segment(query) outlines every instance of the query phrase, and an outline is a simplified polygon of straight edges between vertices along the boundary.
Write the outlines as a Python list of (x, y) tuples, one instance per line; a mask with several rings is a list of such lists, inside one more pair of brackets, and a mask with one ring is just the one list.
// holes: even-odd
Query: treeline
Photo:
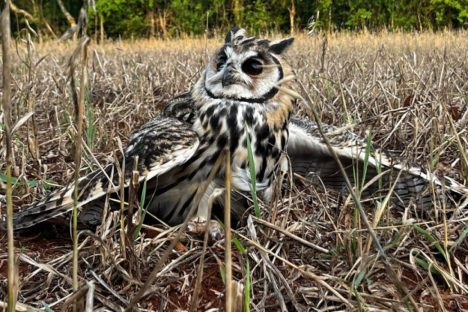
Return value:
[(17, 32), (26, 25), (26, 21), (38, 32), (47, 36), (59, 36), (67, 30), (75, 26), (81, 8), (85, 7), (87, 14), (87, 33), (108, 37), (171, 37), (183, 35), (198, 35), (207, 33), (223, 32), (234, 25), (240, 25), (254, 32), (276, 31), (283, 32), (292, 32), (306, 29), (310, 31), (360, 30), (365, 29), (372, 31), (384, 29), (391, 30), (431, 30), (468, 28), (468, 0), (315, 0), (250, 0), (197, 0), (75, 0), (13, 0), (13, 30)]

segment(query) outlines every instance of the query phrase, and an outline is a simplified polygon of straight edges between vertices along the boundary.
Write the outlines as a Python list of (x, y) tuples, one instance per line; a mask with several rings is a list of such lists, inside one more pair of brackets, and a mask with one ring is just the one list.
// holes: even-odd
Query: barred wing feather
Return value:
[[(440, 194), (444, 189), (451, 199), (458, 200), (468, 197), (468, 188), (450, 177), (439, 178), (420, 167), (409, 165), (399, 160), (397, 156), (376, 147), (368, 157), (365, 179), (366, 183), (381, 173), (380, 178), (383, 187), (379, 187), (376, 182), (365, 191), (363, 195), (374, 195), (381, 192), (384, 196), (398, 176), (394, 189), (393, 198), (395, 203), (406, 206), (411, 201), (415, 202), (419, 207), (428, 207), (433, 205), (433, 190)], [(317, 178), (328, 187), (341, 191), (346, 187), (344, 180), (338, 166), (325, 143), (320, 135), (317, 124), (306, 119), (292, 118), (289, 127), (290, 134), (287, 151), (291, 161), (293, 171), (310, 179)], [(366, 141), (348, 130), (341, 131), (337, 128), (329, 125), (323, 125), (322, 129), (331, 143), (333, 149), (346, 169), (347, 174), (351, 182), (362, 181), (363, 169), (366, 158)]]
[[(174, 118), (159, 116), (144, 125), (131, 136), (129, 143), (124, 152), (125, 172), (125, 187), (129, 186), (134, 164), (134, 157), (138, 155), (138, 169), (140, 182), (144, 179), (150, 180), (162, 175), (172, 169), (183, 164), (190, 159), (198, 149), (199, 141), (197, 134), (191, 129), (191, 125)], [(78, 185), (78, 207), (81, 207), (80, 217), (87, 226), (100, 224), (100, 212), (95, 213), (90, 209), (96, 209), (90, 204), (102, 198), (109, 193), (116, 193), (119, 189), (119, 177), (116, 163), (109, 165), (102, 170), (95, 171), (80, 179)], [(27, 207), (14, 215), (14, 226), (15, 230), (25, 229), (45, 221), (59, 218), (70, 213), (73, 207), (74, 184), (70, 184), (59, 190), (52, 193), (42, 200)], [(97, 209), (103, 209), (99, 205)], [(2, 227), (6, 226), (3, 221)], [(88, 204), (92, 208), (87, 208)]]

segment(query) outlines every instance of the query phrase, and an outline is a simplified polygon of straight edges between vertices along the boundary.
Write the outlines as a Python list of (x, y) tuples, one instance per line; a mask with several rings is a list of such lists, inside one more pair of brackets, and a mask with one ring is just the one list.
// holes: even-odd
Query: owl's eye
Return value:
[(225, 64), (227, 60), (227, 56), (225, 54), (221, 54), (218, 58), (217, 65), (216, 64), (217, 71), (220, 71), (221, 69)]
[(263, 69), (263, 64), (258, 60), (254, 58), (251, 58), (247, 60), (242, 64), (242, 71), (249, 75), (258, 75), (262, 73)]

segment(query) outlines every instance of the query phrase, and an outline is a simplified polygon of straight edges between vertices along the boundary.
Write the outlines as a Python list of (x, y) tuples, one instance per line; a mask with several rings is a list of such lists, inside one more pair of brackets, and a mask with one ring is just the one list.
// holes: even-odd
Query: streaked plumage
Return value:
[[(288, 137), (287, 127), (293, 101), (292, 97), (275, 87), (280, 84), (286, 88), (289, 82), (281, 83), (282, 79), (291, 74), (289, 67), (282, 61), (280, 54), (290, 46), (293, 40), (287, 39), (274, 42), (247, 36), (244, 29), (233, 28), (226, 37), (224, 46), (218, 50), (209, 62), (202, 76), (190, 92), (171, 101), (160, 115), (143, 126), (133, 134), (124, 154), (126, 188), (128, 186), (135, 156), (138, 156), (140, 181), (147, 178), (147, 192), (149, 200), (145, 205), (150, 213), (168, 224), (178, 224), (184, 220), (202, 182), (206, 180), (214, 164), (224, 149), (231, 153), (233, 188), (239, 191), (249, 191), (251, 180), (247, 158), (247, 136), (250, 137), (255, 160), (257, 188), (260, 197), (269, 202), (278, 171), (286, 166), (286, 159), (282, 157), (285, 151)], [(81, 179), (79, 185), (79, 222), (92, 227), (101, 221), (101, 213), (106, 194), (116, 197), (119, 181), (117, 163), (108, 166), (102, 171), (96, 171)], [(16, 229), (27, 228), (44, 221), (61, 222), (68, 219), (72, 206), (73, 185), (69, 185), (16, 214), (14, 222)], [(198, 217), (204, 218), (209, 193), (216, 187), (224, 187), (224, 170), (222, 166), (201, 202)]]
[[(199, 145), (199, 138), (189, 125), (174, 118), (163, 116), (159, 116), (146, 124), (133, 134), (125, 151), (125, 186), (128, 187), (134, 163), (134, 156), (138, 156), (138, 170), (141, 182), (145, 177), (148, 181), (166, 174), (172, 169), (184, 163), (194, 155)], [(79, 207), (85, 207), (81, 211), (79, 217), (79, 224), (86, 227), (94, 227), (100, 223), (104, 197), (108, 193), (113, 194), (119, 190), (119, 177), (117, 168), (112, 164), (104, 168), (93, 172), (79, 180)], [(19, 230), (46, 221), (67, 224), (73, 205), (73, 183), (51, 194), (38, 202), (16, 214), (14, 219), (15, 229)]]

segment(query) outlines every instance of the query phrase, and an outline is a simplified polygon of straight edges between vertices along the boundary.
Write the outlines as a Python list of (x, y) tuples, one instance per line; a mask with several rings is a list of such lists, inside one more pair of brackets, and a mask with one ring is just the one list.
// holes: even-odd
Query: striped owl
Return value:
[[(209, 197), (215, 189), (224, 187), (224, 164), (208, 187), (203, 186), (221, 153), (226, 150), (230, 155), (232, 171), (232, 188), (238, 193), (249, 193), (251, 184), (254, 177), (260, 198), (267, 203), (272, 200), (276, 182), (280, 183), (283, 172), (288, 172), (289, 162), (293, 171), (313, 181), (318, 180), (327, 187), (341, 191), (345, 186), (344, 180), (330, 150), (335, 152), (345, 166), (351, 181), (357, 172), (362, 169), (364, 163), (368, 163), (366, 182), (379, 179), (384, 185), (366, 188), (368, 195), (376, 196), (376, 191), (381, 191), (385, 197), (387, 189), (393, 188), (393, 202), (405, 207), (412, 202), (423, 208), (431, 207), (433, 203), (433, 191), (444, 192), (461, 208), (468, 206), (468, 189), (453, 179), (447, 178), (443, 181), (419, 167), (409, 166), (394, 156), (378, 148), (366, 159), (365, 153), (367, 141), (348, 131), (338, 131), (334, 126), (324, 125), (323, 129), (332, 144), (331, 150), (326, 146), (318, 130), (318, 125), (306, 119), (291, 117), (294, 101), (290, 94), (292, 70), (281, 56), (293, 44), (293, 38), (276, 41), (248, 37), (244, 29), (234, 28), (226, 35), (224, 44), (211, 58), (200, 78), (190, 91), (171, 99), (160, 114), (132, 134), (122, 159), (80, 179), (78, 187), (79, 224), (84, 227), (94, 227), (100, 224), (106, 197), (119, 200), (117, 193), (120, 188), (119, 168), (125, 163), (124, 182), (125, 189), (129, 187), (135, 161), (137, 157), (139, 183), (146, 181), (147, 202), (143, 204), (149, 214), (168, 224), (173, 225), (183, 222), (192, 206), (197, 205), (197, 220), (207, 220)], [(17, 213), (14, 219), (15, 229), (20, 230), (45, 222), (68, 224), (73, 204), (73, 185), (69, 185)], [(246, 208), (241, 196), (234, 196), (233, 212), (240, 216)], [(255, 176), (251, 177), (247, 149), (247, 138), (250, 138), (255, 167)], [(197, 193), (204, 190), (200, 200)]]
[[(283, 79), (291, 74), (291, 69), (280, 56), (293, 44), (293, 38), (276, 41), (248, 37), (244, 29), (234, 28), (226, 35), (224, 44), (209, 61), (203, 73), (190, 92), (184, 96), (173, 99), (159, 116), (145, 124), (132, 135), (120, 161), (92, 173), (80, 179), (78, 187), (79, 224), (85, 226), (97, 226), (101, 221), (102, 209), (107, 194), (117, 200), (120, 180), (118, 166), (125, 162), (125, 187), (128, 189), (136, 156), (140, 183), (146, 180), (148, 201), (145, 205), (149, 214), (170, 225), (178, 224), (184, 221), (192, 205), (199, 205), (197, 218), (206, 219), (208, 199), (211, 192), (217, 187), (224, 187), (224, 164), (197, 204), (197, 192), (207, 179), (215, 163), (224, 150), (230, 154), (232, 173), (232, 186), (235, 191), (246, 192), (250, 190), (251, 181), (255, 179), (259, 196), (267, 202), (271, 200), (276, 177), (280, 175), (279, 171), (287, 168), (285, 153), (288, 140), (288, 123), (293, 107), (293, 98), (277, 86), (288, 88), (289, 82)], [(14, 219), (15, 229), (24, 229), (45, 221), (63, 223), (69, 222), (73, 201), (74, 185), (69, 185), (16, 214)], [(247, 147), (249, 137), (254, 158), (256, 172), (254, 177), (250, 176)]]

